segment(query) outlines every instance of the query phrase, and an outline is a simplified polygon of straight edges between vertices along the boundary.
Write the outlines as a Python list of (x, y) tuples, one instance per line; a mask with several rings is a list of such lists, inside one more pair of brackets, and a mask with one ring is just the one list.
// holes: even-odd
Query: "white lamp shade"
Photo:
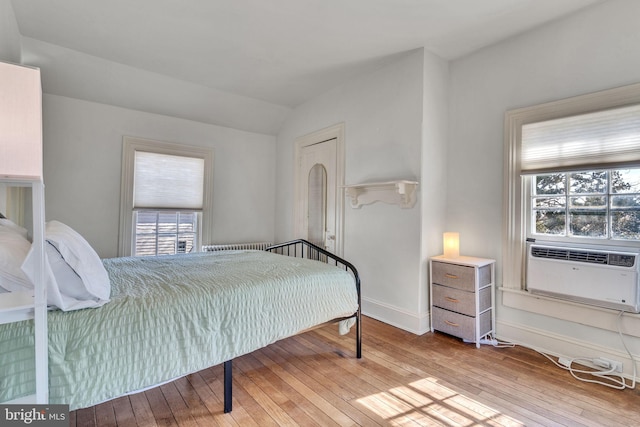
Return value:
[(0, 62), (0, 176), (7, 177), (17, 177), (42, 178), (42, 95), (40, 75), (40, 69), (32, 68), (8, 63)]
[(444, 232), (443, 235), (443, 247), (444, 257), (449, 258), (459, 258), (459, 232)]

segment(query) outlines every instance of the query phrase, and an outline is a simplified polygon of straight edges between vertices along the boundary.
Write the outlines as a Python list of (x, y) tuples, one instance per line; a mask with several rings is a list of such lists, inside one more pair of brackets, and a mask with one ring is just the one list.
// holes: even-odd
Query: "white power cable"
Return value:
[[(499, 341), (489, 335), (484, 339), (480, 340), (480, 344), (486, 344), (498, 348), (506, 348), (518, 346), (528, 348), (544, 356), (557, 366), (565, 370), (569, 371), (574, 378), (581, 381), (603, 385), (612, 388), (622, 390), (627, 388), (634, 389), (636, 385), (637, 369), (635, 358), (628, 348), (621, 330), (621, 319), (625, 311), (620, 311), (617, 320), (617, 329), (623, 346), (628, 354), (633, 366), (633, 374), (630, 385), (621, 374), (615, 374), (615, 367), (613, 366), (605, 370), (585, 370), (572, 368), (573, 362), (587, 362), (595, 365), (599, 358), (589, 358), (579, 357), (570, 359), (566, 359), (566, 365), (559, 362), (560, 358), (556, 361), (554, 357), (532, 347), (525, 345)], [(586, 375), (590, 375), (598, 379), (590, 379), (579, 376), (576, 374)]]

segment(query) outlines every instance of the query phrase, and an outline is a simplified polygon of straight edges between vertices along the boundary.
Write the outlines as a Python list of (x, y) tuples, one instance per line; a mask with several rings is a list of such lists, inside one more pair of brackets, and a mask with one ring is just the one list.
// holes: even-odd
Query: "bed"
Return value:
[[(344, 332), (355, 322), (356, 334), (356, 357), (361, 358), (360, 281), (356, 269), (349, 263), (302, 239), (270, 247), (266, 251), (242, 250), (155, 257), (106, 259), (102, 261), (111, 281), (110, 301), (99, 307), (68, 311), (53, 310), (48, 313), (49, 345), (49, 403), (69, 404), (71, 410), (86, 407), (171, 380), (222, 363), (225, 367), (225, 412), (231, 411), (231, 365), (233, 359), (279, 340), (330, 322), (338, 322)], [(31, 394), (34, 387), (33, 321), (24, 321), (0, 325), (0, 402)]]

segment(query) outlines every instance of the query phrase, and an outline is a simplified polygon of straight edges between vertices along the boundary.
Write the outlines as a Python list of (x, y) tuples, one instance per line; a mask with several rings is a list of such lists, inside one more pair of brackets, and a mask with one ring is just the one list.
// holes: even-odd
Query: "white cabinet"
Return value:
[(35, 394), (5, 403), (36, 403), (43, 404), (48, 403), (48, 337), (46, 288), (44, 284), (44, 187), (42, 181), (38, 178), (9, 178), (0, 176), (0, 182), (9, 186), (30, 187), (32, 192), (33, 222), (32, 245), (39, 261), (35, 273), (35, 287), (33, 292), (18, 292), (0, 293), (0, 324), (34, 319), (35, 325), (34, 331), (36, 386)]
[(466, 341), (475, 343), (479, 347), (481, 338), (494, 332), (495, 316), (494, 310), (495, 302), (494, 284), (495, 278), (495, 261), (491, 259), (468, 257), (447, 258), (443, 256), (437, 256), (430, 259), (430, 295), (431, 331), (438, 330), (461, 338)]

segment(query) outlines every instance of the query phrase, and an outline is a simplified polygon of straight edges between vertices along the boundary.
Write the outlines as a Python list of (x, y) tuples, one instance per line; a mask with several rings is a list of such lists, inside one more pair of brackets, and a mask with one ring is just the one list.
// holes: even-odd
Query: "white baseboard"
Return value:
[[(528, 347), (555, 357), (563, 357), (569, 359), (580, 357), (589, 358), (589, 359), (602, 357), (623, 363), (623, 375), (630, 380), (633, 376), (633, 363), (629, 355), (626, 353), (570, 337), (553, 333), (545, 330), (536, 329), (526, 325), (502, 321), (498, 320), (496, 327), (496, 338), (500, 341), (504, 341), (513, 343)], [(637, 359), (636, 355), (633, 356)]]
[(415, 334), (420, 335), (430, 331), (429, 318), (429, 313), (418, 313), (410, 312), (394, 306), (368, 298), (362, 297), (362, 314), (391, 325)]

